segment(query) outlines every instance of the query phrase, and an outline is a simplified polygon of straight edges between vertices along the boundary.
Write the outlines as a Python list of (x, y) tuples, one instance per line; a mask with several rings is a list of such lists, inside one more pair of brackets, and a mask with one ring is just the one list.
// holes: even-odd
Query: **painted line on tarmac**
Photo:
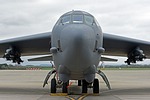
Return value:
[(74, 98), (70, 96), (66, 93), (52, 93), (49, 95), (54, 96), (64, 96), (70, 100), (83, 100), (85, 97), (90, 96), (99, 96), (99, 94), (83, 94), (77, 98)]
[(119, 91), (124, 90), (129, 90), (127, 89), (120, 89), (112, 90), (113, 89), (110, 90), (102, 91), (100, 94), (106, 93)]
[(52, 93), (49, 95), (54, 96), (67, 96), (69, 94), (65, 93)]
[(83, 100), (85, 97), (90, 96), (99, 96), (99, 94), (84, 94), (80, 96), (77, 98), (77, 99), (70, 96), (67, 96), (65, 97), (71, 100)]
[(68, 98), (70, 100), (76, 100), (76, 99), (70, 96), (66, 96), (66, 98)]
[(90, 94), (85, 94), (81, 96), (76, 100), (82, 100)]

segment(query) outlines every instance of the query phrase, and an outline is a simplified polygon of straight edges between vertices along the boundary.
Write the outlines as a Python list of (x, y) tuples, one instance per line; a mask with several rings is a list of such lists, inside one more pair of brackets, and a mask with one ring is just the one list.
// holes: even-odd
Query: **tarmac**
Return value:
[(50, 89), (50, 84), (49, 84), (44, 88), (42, 87), (43, 83), (45, 77), (49, 71), (47, 70), (0, 70), (0, 100), (60, 100), (110, 100), (150, 100), (150, 70), (103, 70), (103, 71), (107, 76), (110, 82), (112, 90), (108, 90), (104, 82), (101, 77), (97, 76), (100, 80), (100, 93), (98, 94), (92, 94), (92, 89), (88, 89), (88, 94), (81, 94), (81, 87), (76, 86), (77, 82), (78, 81), (70, 81), (73, 83), (69, 88), (69, 95), (64, 94), (60, 93), (62, 89), (58, 89), (58, 93), (54, 95), (50, 94), (49, 87)]

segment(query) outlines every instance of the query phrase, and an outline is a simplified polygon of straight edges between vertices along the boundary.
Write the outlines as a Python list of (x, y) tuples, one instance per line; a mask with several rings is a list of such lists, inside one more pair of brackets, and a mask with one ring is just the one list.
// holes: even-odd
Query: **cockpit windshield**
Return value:
[(63, 17), (62, 16), (61, 23), (65, 24), (70, 23), (71, 19), (70, 15), (68, 15)]
[(93, 25), (94, 21), (93, 17), (91, 16), (85, 15), (84, 18), (85, 19), (85, 23), (89, 25)]
[(57, 23), (61, 23), (64, 24), (62, 25), (71, 23), (78, 24), (84, 24), (93, 25), (97, 25), (97, 24), (93, 16), (88, 15), (84, 14), (86, 15), (82, 14), (71, 14), (73, 15), (69, 14), (70, 15), (66, 15), (62, 17), (61, 16), (61, 21)]
[(73, 15), (72, 18), (73, 23), (83, 23), (83, 15)]

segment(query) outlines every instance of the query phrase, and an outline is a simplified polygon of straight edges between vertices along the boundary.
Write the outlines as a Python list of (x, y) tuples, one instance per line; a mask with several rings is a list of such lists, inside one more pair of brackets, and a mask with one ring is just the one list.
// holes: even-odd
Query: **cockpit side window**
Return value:
[(63, 16), (61, 20), (62, 25), (63, 24), (67, 24), (70, 23), (71, 19), (71, 16), (69, 15), (65, 16)]
[(94, 21), (94, 18), (91, 16), (85, 15), (84, 18), (85, 19), (85, 23), (89, 25), (93, 25)]
[(73, 15), (72, 18), (73, 23), (83, 23), (83, 15)]
[(95, 18), (95, 22), (97, 26), (100, 26), (97, 20)]

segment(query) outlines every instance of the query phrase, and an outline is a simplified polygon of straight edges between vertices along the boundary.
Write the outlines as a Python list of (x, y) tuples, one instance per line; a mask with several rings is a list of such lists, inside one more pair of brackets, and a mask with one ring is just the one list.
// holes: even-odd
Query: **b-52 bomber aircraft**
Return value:
[(43, 87), (46, 85), (49, 78), (53, 73), (54, 75), (51, 81), (51, 93), (57, 93), (57, 86), (61, 86), (63, 93), (68, 93), (68, 88), (69, 80), (78, 80), (78, 85), (82, 87), (82, 93), (86, 93), (89, 86), (93, 88), (93, 93), (99, 93), (99, 80), (94, 77), (96, 73), (101, 76), (104, 80), (109, 89), (111, 89), (109, 82), (105, 74), (101, 71), (96, 69), (98, 65), (101, 60), (114, 61), (116, 59), (105, 58), (100, 55), (122, 56), (127, 57), (126, 63), (129, 65), (138, 61), (142, 61), (146, 58), (150, 58), (150, 42), (143, 41), (119, 36), (103, 33), (100, 26), (94, 17), (90, 14), (86, 12), (82, 11), (71, 11), (62, 15), (58, 20), (54, 26), (52, 32), (47, 32), (34, 35), (4, 40), (0, 41), (0, 53), (1, 57), (6, 58), (6, 60), (11, 60), (12, 62), (20, 64), (22, 61), (20, 56), (41, 55), (46, 55), (45, 57), (41, 57), (37, 58), (29, 59), (31, 61), (41, 61), (50, 60), (54, 62), (54, 69), (49, 72), (44, 82)]

